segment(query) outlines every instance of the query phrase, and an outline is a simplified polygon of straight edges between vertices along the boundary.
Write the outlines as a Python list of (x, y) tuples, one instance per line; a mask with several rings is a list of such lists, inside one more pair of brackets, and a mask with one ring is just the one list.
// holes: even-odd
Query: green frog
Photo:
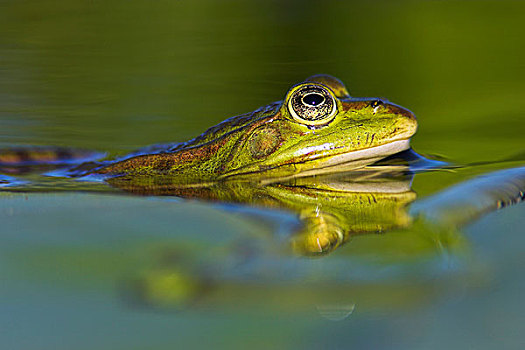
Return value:
[(93, 154), (75, 150), (46, 148), (38, 149), (0, 149), (0, 168), (11, 169), (25, 165), (38, 166), (63, 163), (79, 165), (70, 170), (69, 175), (75, 177), (88, 175), (121, 176), (148, 176), (155, 175), (175, 177), (181, 182), (198, 183), (221, 180), (246, 178), (279, 179), (345, 171), (365, 166), (390, 155), (410, 148), (410, 139), (417, 130), (417, 122), (412, 112), (383, 99), (373, 98), (353, 98), (340, 80), (328, 75), (315, 75), (292, 87), (287, 93), (283, 101), (275, 102), (249, 113), (230, 118), (210, 128), (198, 137), (184, 143), (154, 146), (139, 150), (121, 159), (77, 164), (83, 160), (92, 160)]

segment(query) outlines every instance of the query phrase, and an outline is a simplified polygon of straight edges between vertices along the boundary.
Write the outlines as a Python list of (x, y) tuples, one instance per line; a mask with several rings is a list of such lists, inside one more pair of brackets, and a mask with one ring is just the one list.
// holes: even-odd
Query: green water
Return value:
[[(7, 349), (156, 349), (205, 347), (234, 348), (287, 348), (464, 349), (521, 348), (525, 305), (522, 300), (525, 238), (522, 203), (490, 214), (453, 233), (415, 226), (381, 235), (360, 235), (324, 258), (273, 259), (287, 243), (287, 235), (299, 224), (296, 216), (286, 211), (214, 204), (205, 201), (62, 192), (41, 193), (0, 193), (0, 275), (0, 345)], [(411, 109), (418, 116), (419, 130), (411, 145), (421, 154), (467, 166), (454, 170), (416, 174), (411, 187), (421, 199), (487, 172), (525, 165), (523, 134), (525, 109), (525, 4), (518, 1), (339, 2), (281, 1), (159, 1), (155, 2), (81, 1), (0, 1), (0, 144), (61, 145), (122, 154), (151, 143), (185, 141), (224, 119), (282, 98), (290, 86), (314, 73), (330, 73), (344, 81), (353, 96), (381, 96)], [(191, 285), (148, 299), (135, 294), (138, 281), (161, 274), (166, 264), (209, 277), (210, 285)], [(261, 252), (263, 259), (243, 265), (236, 260), (244, 252)]]

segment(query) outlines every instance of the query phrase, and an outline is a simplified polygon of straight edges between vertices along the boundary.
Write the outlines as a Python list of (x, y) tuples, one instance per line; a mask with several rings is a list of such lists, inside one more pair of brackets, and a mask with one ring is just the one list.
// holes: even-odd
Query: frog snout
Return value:
[(413, 113), (409, 110), (403, 107), (396, 105), (392, 104), (388, 107), (390, 107), (391, 111), (395, 114), (398, 121), (396, 126), (400, 128), (403, 132), (403, 133), (410, 137), (416, 133), (418, 124), (417, 119)]

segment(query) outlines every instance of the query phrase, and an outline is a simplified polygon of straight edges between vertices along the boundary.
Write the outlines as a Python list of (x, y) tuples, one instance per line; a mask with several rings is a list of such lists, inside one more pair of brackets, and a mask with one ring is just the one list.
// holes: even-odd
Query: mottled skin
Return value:
[[(313, 169), (326, 169), (321, 172), (333, 172), (341, 162), (336, 160), (333, 165), (325, 163), (335, 156), (368, 149), (401, 140), (407, 140), (416, 132), (417, 124), (415, 117), (409, 110), (383, 100), (352, 98), (342, 83), (334, 77), (324, 75), (312, 76), (304, 82), (291, 88), (283, 101), (273, 103), (260, 108), (253, 112), (230, 118), (211, 128), (195, 139), (166, 149), (161, 149), (159, 153), (138, 155), (119, 161), (106, 164), (90, 172), (99, 174), (122, 175), (172, 175), (189, 182), (215, 180), (254, 174), (269, 178), (297, 175)], [(304, 124), (292, 117), (287, 103), (295, 91), (306, 84), (327, 87), (336, 104), (335, 118), (326, 124), (313, 126)], [(355, 162), (354, 168), (374, 161), (385, 156), (374, 157), (367, 154), (366, 161)]]

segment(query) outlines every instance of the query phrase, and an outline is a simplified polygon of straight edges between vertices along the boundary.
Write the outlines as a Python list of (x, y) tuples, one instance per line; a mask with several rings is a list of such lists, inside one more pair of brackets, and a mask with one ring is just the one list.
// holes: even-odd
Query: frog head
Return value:
[(276, 177), (299, 174), (310, 175), (354, 169), (374, 162), (389, 155), (408, 149), (411, 136), (417, 131), (417, 122), (415, 116), (407, 109), (380, 98), (352, 98), (343, 83), (336, 78), (328, 75), (315, 75), (292, 87), (287, 93), (282, 102), (268, 106), (253, 114), (251, 123), (246, 124), (243, 136), (236, 139), (235, 148), (231, 150), (229, 161), (223, 164), (221, 177), (264, 173), (265, 177)]

